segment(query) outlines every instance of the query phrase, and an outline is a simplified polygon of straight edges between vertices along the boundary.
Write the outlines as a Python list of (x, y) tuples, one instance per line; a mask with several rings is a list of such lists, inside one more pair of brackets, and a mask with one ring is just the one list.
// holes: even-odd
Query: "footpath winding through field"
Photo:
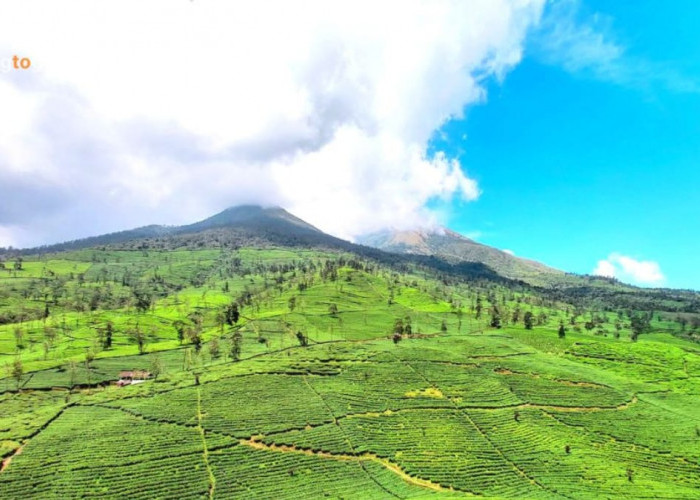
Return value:
[[(263, 443), (256, 439), (253, 438), (249, 439), (243, 439), (238, 442), (242, 445), (261, 450), (285, 453), (294, 453), (342, 461), (348, 461), (359, 462), (372, 461), (381, 465), (396, 474), (408, 483), (436, 491), (443, 491), (471, 493), (463, 490), (459, 490), (452, 487), (444, 486), (440, 484), (429, 480), (411, 476), (398, 465), (385, 458), (380, 457), (375, 454), (366, 452), (358, 455), (333, 453), (315, 450), (298, 448), (294, 446)], [(389, 491), (382, 486), (382, 488), (393, 496), (397, 496)]]
[(209, 496), (210, 500), (214, 498), (214, 494), (216, 487), (216, 480), (209, 462), (208, 455), (208, 449), (205, 434), (205, 430), (202, 426), (202, 416), (201, 393), (200, 387), (197, 390), (197, 428), (201, 436), (203, 449), (203, 459), (207, 471), (209, 483)]
[(0, 472), (4, 471), (10, 464), (13, 458), (16, 456), (21, 454), (24, 447), (24, 444), (16, 449), (15, 449), (13, 453), (2, 461), (2, 465), (0, 467)]

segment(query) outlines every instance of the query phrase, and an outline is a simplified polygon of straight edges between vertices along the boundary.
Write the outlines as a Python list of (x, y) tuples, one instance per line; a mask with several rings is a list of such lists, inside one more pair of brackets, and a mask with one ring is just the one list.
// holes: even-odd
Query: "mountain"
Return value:
[(192, 246), (201, 247), (226, 243), (236, 245), (268, 243), (291, 246), (307, 245), (337, 247), (351, 244), (322, 232), (316, 228), (279, 207), (266, 208), (255, 205), (243, 205), (229, 208), (215, 215), (192, 224), (176, 226), (153, 225), (50, 245), (21, 250), (22, 254), (48, 253), (104, 246), (117, 246), (131, 248), (145, 246), (165, 249)]
[(352, 243), (328, 234), (279, 207), (263, 207), (255, 205), (244, 205), (231, 207), (206, 219), (191, 224), (180, 226), (153, 225), (51, 245), (19, 250), (5, 250), (6, 254), (32, 255), (106, 247), (123, 250), (158, 250), (220, 248), (275, 246), (321, 248), (353, 253), (364, 258), (370, 258), (387, 265), (422, 265), (437, 271), (475, 279), (488, 279), (492, 281), (511, 281), (508, 277), (499, 274), (487, 264), (479, 260), (446, 260), (429, 252), (415, 253), (388, 252), (375, 247)]
[(505, 252), (472, 240), (446, 228), (403, 231), (384, 231), (368, 235), (358, 239), (359, 243), (377, 248), (389, 252), (418, 255), (431, 255), (445, 260), (454, 264), (462, 262), (474, 262), (484, 264), (506, 278), (525, 281), (534, 284), (541, 284), (565, 277), (565, 273), (535, 261), (517, 257)]
[(447, 229), (407, 231), (386, 231), (361, 238), (357, 245), (325, 233), (281, 208), (245, 205), (232, 207), (203, 220), (183, 226), (153, 225), (46, 246), (20, 250), (0, 249), (0, 261), (19, 255), (36, 255), (88, 249), (141, 250), (165, 251), (178, 249), (195, 250), (210, 248), (270, 247), (311, 248), (351, 253), (402, 273), (420, 266), (432, 273), (461, 280), (497, 282), (513, 290), (535, 290), (552, 300), (567, 301), (575, 300), (593, 307), (694, 312), (700, 309), (700, 295), (691, 291), (660, 289), (642, 289), (620, 283), (613, 279), (595, 276), (581, 276), (554, 269), (537, 262), (513, 256), (505, 252), (474, 241)]
[(180, 227), (175, 230), (181, 233), (189, 233), (225, 227), (233, 227), (246, 228), (250, 230), (274, 230), (288, 234), (323, 234), (320, 230), (302, 220), (279, 207), (264, 208), (256, 205), (243, 205), (229, 208), (215, 215), (201, 221)]

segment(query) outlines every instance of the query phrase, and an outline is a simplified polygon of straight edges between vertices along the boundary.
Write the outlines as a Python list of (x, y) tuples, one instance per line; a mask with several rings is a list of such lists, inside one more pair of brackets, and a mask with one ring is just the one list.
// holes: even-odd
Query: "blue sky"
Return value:
[[(448, 122), (431, 144), (457, 157), (470, 176), (477, 180), (482, 193), (476, 203), (453, 202), (449, 226), (488, 244), (573, 272), (592, 273), (600, 261), (617, 252), (611, 260), (622, 280), (643, 284), (700, 289), (700, 54), (700, 2), (586, 2), (566, 13), (579, 30), (592, 27), (609, 46), (620, 49), (612, 60), (592, 58), (587, 67), (567, 67), (567, 53), (547, 54), (539, 45), (537, 32), (526, 42), (524, 59), (501, 81), (489, 81), (487, 102), (469, 109), (464, 119)], [(665, 279), (646, 278), (631, 267), (626, 273), (617, 262), (620, 256), (657, 263)]]
[[(700, 245), (697, 161), (700, 147), (700, 3), (691, 0), (668, 2), (561, 0), (338, 1), (331, 10), (324, 1), (260, 3), (251, 2), (81, 1), (66, 3), (38, 0), (6, 5), (0, 23), (0, 247), (28, 247), (154, 224), (187, 224), (239, 204), (279, 205), (330, 234), (349, 239), (385, 229), (411, 229), (446, 224), (481, 241), (571, 272), (603, 274), (646, 286), (700, 287), (696, 258)], [(12, 68), (14, 56), (31, 59), (30, 69)]]

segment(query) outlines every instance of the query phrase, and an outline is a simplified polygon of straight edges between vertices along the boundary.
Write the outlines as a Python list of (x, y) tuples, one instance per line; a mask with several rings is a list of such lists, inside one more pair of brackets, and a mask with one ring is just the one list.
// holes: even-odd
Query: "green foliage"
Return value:
[[(339, 251), (265, 247), (169, 249), (154, 245), (138, 250), (92, 249), (44, 257), (24, 257), (22, 271), (0, 270), (0, 315), (12, 320), (0, 325), (0, 353), (7, 358), (4, 378), (0, 380), (0, 453), (10, 456), (23, 446), (0, 476), (0, 498), (148, 497), (335, 498), (408, 498), (481, 496), (485, 498), (629, 497), (694, 498), (700, 485), (696, 380), (700, 377), (700, 348), (693, 342), (695, 314), (613, 308), (613, 302), (596, 305), (513, 284), (436, 272), (435, 268), (405, 261), (400, 266)], [(148, 370), (153, 377), (143, 383), (118, 388), (113, 384), (124, 370)], [(486, 329), (497, 319), (500, 330)], [(18, 377), (12, 359), (22, 368)]]

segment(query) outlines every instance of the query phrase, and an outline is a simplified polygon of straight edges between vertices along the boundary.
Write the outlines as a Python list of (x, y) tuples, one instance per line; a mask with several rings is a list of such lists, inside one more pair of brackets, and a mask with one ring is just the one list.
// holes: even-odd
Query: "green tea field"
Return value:
[[(7, 370), (0, 382), (0, 454), (0, 498), (277, 498), (389, 499), (394, 498), (698, 498), (700, 487), (700, 344), (674, 334), (669, 316), (654, 315), (649, 330), (633, 342), (628, 312), (587, 309), (490, 283), (442, 278), (417, 268), (398, 271), (348, 255), (323, 251), (243, 248), (232, 253), (212, 250), (169, 252), (93, 250), (25, 260), (22, 270), (5, 270), (0, 277), (0, 360)], [(148, 370), (152, 376), (143, 383), (117, 387), (121, 370)], [(535, 324), (522, 323), (527, 312)]]

